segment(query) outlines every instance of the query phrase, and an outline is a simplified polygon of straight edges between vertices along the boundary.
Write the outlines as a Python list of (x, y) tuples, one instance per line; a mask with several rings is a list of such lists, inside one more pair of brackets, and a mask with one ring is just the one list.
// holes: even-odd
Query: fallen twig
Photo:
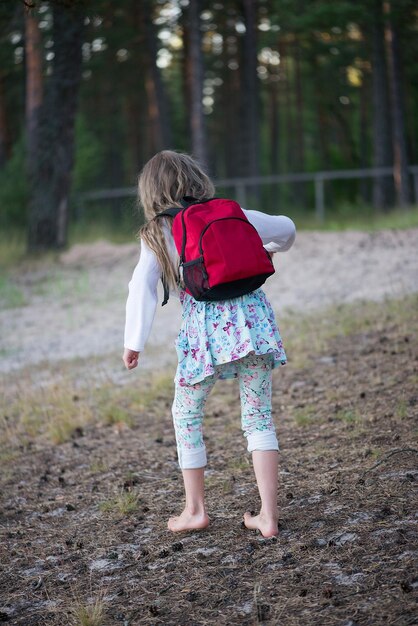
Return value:
[(417, 454), (418, 454), (418, 450), (417, 449), (409, 448), (403, 448), (401, 449), (397, 449), (393, 450), (388, 453), (380, 460), (372, 466), (364, 471), (362, 475), (363, 478), (367, 473), (376, 468), (389, 459), (393, 455), (405, 452), (411, 452)]

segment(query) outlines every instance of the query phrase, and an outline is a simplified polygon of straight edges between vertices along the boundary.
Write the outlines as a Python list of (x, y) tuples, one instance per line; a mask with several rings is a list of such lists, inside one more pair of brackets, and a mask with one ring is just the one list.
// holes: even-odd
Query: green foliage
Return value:
[(93, 188), (98, 184), (100, 172), (103, 164), (103, 147), (97, 137), (90, 129), (84, 116), (80, 114), (77, 119), (75, 133), (75, 164), (73, 174), (73, 192), (79, 192)]
[(22, 136), (21, 139), (14, 145), (12, 155), (2, 170), (0, 170), (0, 230), (23, 227), (26, 225), (27, 217), (28, 189), (25, 168), (25, 144)]
[[(13, 266), (21, 261), (25, 254), (25, 231), (21, 228), (10, 228), (7, 222), (5, 228), (0, 228), (0, 267), (5, 270)], [(0, 208), (0, 214), (1, 212), (1, 206)]]

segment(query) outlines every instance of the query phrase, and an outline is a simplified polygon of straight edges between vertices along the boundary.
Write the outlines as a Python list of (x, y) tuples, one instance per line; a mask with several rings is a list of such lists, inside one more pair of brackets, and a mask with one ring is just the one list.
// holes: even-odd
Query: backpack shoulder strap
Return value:
[[(162, 212), (157, 214), (154, 219), (157, 219), (161, 217), (175, 217), (185, 209), (194, 204), (198, 204), (209, 200), (197, 200), (190, 196), (185, 196), (180, 202), (183, 208), (169, 208)], [(166, 305), (169, 299), (169, 290), (168, 285), (163, 275), (161, 278), (164, 292), (162, 306)], [(185, 236), (186, 234), (184, 229), (183, 234), (183, 251), (185, 244)]]
[[(161, 217), (176, 217), (176, 215), (182, 212), (183, 208), (170, 208), (156, 215), (154, 219), (157, 219)], [(161, 305), (162, 306), (166, 305), (169, 299), (169, 288), (164, 276), (162, 276), (161, 279), (163, 287), (163, 301)]]
[(162, 212), (157, 214), (154, 218), (155, 219), (159, 218), (160, 217), (174, 217), (184, 209), (180, 208), (169, 208)]
[(161, 278), (161, 279), (163, 287), (163, 293), (164, 291), (163, 297), (163, 301), (161, 305), (162, 306), (166, 305), (169, 299), (169, 287), (163, 275)]

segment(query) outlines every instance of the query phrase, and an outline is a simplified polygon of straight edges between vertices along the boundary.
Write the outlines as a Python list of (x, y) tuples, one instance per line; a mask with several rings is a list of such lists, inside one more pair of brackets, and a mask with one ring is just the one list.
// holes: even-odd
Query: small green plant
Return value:
[(123, 423), (130, 427), (134, 426), (134, 418), (123, 407), (117, 406), (109, 406), (103, 414), (103, 420), (105, 424), (110, 425), (118, 424)]
[(399, 399), (395, 408), (395, 414), (398, 419), (404, 419), (407, 417), (408, 413), (408, 407), (407, 403), (404, 399)]
[(293, 417), (297, 426), (304, 427), (312, 424), (313, 423), (318, 421), (318, 418), (313, 408), (311, 407), (304, 407), (306, 408), (296, 410), (293, 414)]
[(19, 457), (19, 453), (17, 451), (7, 450), (8, 449), (2, 450), (0, 448), (0, 464), (2, 464), (4, 470), (4, 464), (8, 463), (13, 461)]
[(347, 423), (351, 423), (351, 424), (359, 422), (361, 420), (361, 416), (358, 413), (358, 412), (352, 409), (343, 409), (339, 411), (335, 414), (335, 419), (343, 421)]
[(79, 601), (76, 602), (75, 606), (70, 609), (70, 613), (72, 617), (72, 626), (103, 626), (105, 618), (105, 609), (103, 600), (99, 598), (91, 605), (84, 604)]
[(82, 428), (82, 422), (77, 422), (69, 415), (61, 415), (50, 420), (47, 429), (47, 433), (49, 438), (53, 444), (58, 445), (69, 441), (78, 430)]
[(139, 495), (131, 491), (123, 491), (113, 498), (105, 501), (101, 502), (99, 506), (100, 510), (105, 513), (117, 513), (127, 515), (137, 510), (139, 505)]
[(233, 481), (231, 480), (224, 480), (221, 482), (221, 486), (222, 494), (224, 495), (228, 495), (233, 493)]
[(99, 460), (93, 461), (90, 465), (90, 471), (93, 473), (104, 473), (108, 471), (109, 470), (109, 466), (108, 465), (104, 460), (100, 459)]
[(237, 470), (235, 471), (248, 469), (249, 465), (250, 467), (250, 462), (249, 457), (245, 456), (242, 456), (231, 459), (228, 463), (228, 467), (232, 470)]

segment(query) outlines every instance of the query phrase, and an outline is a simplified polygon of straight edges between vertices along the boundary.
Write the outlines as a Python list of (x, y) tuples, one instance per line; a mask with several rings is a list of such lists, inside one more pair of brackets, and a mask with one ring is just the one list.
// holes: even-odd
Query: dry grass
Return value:
[(102, 512), (109, 513), (118, 513), (122, 515), (128, 515), (138, 509), (139, 501), (139, 495), (129, 491), (123, 491), (115, 497), (108, 500), (104, 501), (99, 504), (99, 508)]
[(70, 610), (70, 616), (72, 626), (104, 626), (105, 622), (105, 607), (103, 601), (99, 599), (96, 599), (93, 605), (86, 605), (82, 603), (76, 603)]

